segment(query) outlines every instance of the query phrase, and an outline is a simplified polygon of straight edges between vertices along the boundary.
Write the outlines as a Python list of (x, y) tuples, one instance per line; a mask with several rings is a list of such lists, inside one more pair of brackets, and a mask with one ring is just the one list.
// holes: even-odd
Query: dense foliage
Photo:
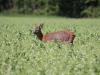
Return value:
[[(67, 19), (63, 18), (41, 17), (2, 17), (0, 15), (0, 75), (100, 75), (100, 19)], [(51, 42), (45, 43), (40, 41), (31, 33), (31, 29), (33, 29), (34, 24), (36, 24), (40, 22), (38, 21), (45, 22), (45, 24), (43, 30), (42, 30), (44, 34), (49, 32), (62, 30), (69, 29), (73, 31), (75, 31), (76, 37), (74, 41), (74, 45), (72, 46), (66, 43), (56, 42)]]
[(63, 16), (76, 17), (96, 17), (100, 16), (100, 0), (0, 0), (0, 10), (1, 12), (5, 12), (6, 9), (6, 14), (8, 13), (7, 10), (10, 10), (9, 13), (12, 13), (10, 12), (15, 13), (13, 12), (17, 13), (28, 14), (47, 15), (59, 15)]

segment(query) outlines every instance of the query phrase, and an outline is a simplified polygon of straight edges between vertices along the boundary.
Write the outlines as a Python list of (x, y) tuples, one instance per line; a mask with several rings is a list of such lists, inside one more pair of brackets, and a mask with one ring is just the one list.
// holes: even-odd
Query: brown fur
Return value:
[(51, 32), (45, 35), (43, 35), (41, 29), (43, 26), (43, 24), (38, 25), (40, 26), (35, 27), (35, 31), (33, 31), (33, 35), (34, 33), (38, 38), (39, 39), (42, 41), (46, 41), (45, 42), (54, 40), (58, 40), (64, 42), (72, 43), (73, 45), (73, 41), (75, 37), (75, 33), (70, 31), (63, 31)]

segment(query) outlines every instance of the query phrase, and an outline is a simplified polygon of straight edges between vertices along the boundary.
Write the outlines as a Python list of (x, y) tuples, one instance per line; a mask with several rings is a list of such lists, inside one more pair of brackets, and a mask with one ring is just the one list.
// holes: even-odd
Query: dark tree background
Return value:
[(69, 17), (100, 17), (100, 0), (0, 0), (0, 13), (5, 13), (5, 11), (7, 15), (9, 13), (13, 14), (11, 13), (28, 14), (43, 15), (57, 15)]

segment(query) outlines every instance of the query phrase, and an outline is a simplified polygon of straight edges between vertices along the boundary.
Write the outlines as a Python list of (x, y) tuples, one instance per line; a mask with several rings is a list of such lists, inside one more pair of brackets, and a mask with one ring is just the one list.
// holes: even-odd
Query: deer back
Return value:
[(73, 43), (73, 41), (75, 37), (75, 36), (74, 32), (64, 31), (59, 31), (57, 32), (52, 32), (45, 35), (43, 35), (42, 41), (47, 41), (56, 40), (65, 41), (71, 43)]

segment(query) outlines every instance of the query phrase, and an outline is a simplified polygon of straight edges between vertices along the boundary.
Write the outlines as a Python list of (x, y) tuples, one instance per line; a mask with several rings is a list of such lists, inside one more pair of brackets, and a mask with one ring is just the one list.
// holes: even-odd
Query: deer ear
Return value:
[(41, 23), (39, 27), (42, 28), (43, 28), (43, 24), (44, 26), (43, 22), (42, 25)]

